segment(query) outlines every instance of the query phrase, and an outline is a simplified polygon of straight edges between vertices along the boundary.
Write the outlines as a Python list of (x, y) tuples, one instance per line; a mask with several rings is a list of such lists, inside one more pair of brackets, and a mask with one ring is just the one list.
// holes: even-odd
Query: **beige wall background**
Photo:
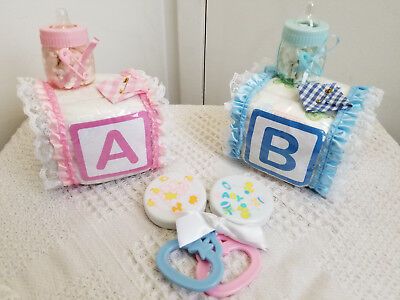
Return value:
[[(196, 104), (222, 104), (229, 99), (229, 82), (233, 73), (245, 70), (264, 57), (274, 58), (279, 44), (282, 25), (287, 18), (301, 17), (307, 1), (299, 0), (130, 0), (99, 1), (60, 0), (12, 1), (0, 0), (0, 104), (0, 150), (25, 118), (20, 103), (16, 96), (16, 76), (27, 76), (44, 78), (38, 32), (39, 27), (53, 22), (55, 8), (67, 7), (72, 21), (86, 25), (92, 36), (97, 36), (101, 41), (95, 52), (97, 72), (118, 72), (127, 66), (143, 69), (149, 74), (159, 77), (167, 87), (167, 95), (172, 103)], [(350, 84), (375, 85), (385, 90), (384, 101), (378, 112), (378, 118), (392, 136), (400, 142), (400, 103), (399, 96), (400, 44), (400, 0), (375, 1), (355, 0), (316, 0), (315, 16), (330, 23), (333, 32), (341, 36), (341, 44), (329, 54), (325, 73), (328, 77)]]

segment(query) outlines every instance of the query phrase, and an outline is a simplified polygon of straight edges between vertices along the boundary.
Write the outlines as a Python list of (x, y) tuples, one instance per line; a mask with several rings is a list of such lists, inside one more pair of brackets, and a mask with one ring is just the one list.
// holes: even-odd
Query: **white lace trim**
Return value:
[[(142, 70), (137, 70), (139, 75), (146, 80), (147, 86), (149, 89), (148, 95), (149, 99), (152, 103), (157, 111), (159, 115), (159, 138), (158, 142), (160, 151), (159, 152), (160, 156), (159, 159), (161, 168), (167, 165), (168, 157), (169, 153), (168, 152), (168, 138), (166, 137), (169, 131), (170, 125), (170, 113), (168, 107), (169, 101), (164, 97), (166, 90), (165, 86), (161, 83), (157, 77), (152, 77), (148, 75)], [(157, 121), (156, 119), (151, 121)]]
[(376, 87), (370, 87), (364, 101), (364, 106), (362, 111), (360, 111), (355, 124), (344, 147), (344, 152), (343, 159), (338, 168), (332, 185), (328, 194), (327, 198), (343, 199), (347, 189), (345, 187), (348, 177), (349, 171), (355, 169), (355, 164), (359, 159), (359, 155), (361, 148), (365, 146), (365, 141), (369, 140), (368, 136), (369, 136), (376, 121), (376, 109), (380, 104), (382, 100), (384, 92)]
[(35, 135), (34, 146), (36, 158), (41, 161), (42, 165), (39, 175), (43, 181), (46, 189), (50, 189), (62, 186), (62, 184), (58, 176), (57, 162), (53, 159), (55, 150), (53, 146), (50, 142), (50, 121), (43, 110), (40, 100), (35, 90), (35, 85), (37, 84), (37, 80), (30, 78), (18, 78), (17, 93), (23, 104), (24, 113), (29, 117), (29, 124)]
[(247, 70), (242, 73), (234, 73), (232, 80), (230, 82), (230, 87), (231, 99), (233, 99), (240, 86), (242, 85), (250, 79), (250, 77), (257, 73), (259, 73), (263, 71), (266, 66), (271, 66), (274, 64), (272, 60), (268, 58), (264, 57), (260, 62), (255, 62), (250, 70)]

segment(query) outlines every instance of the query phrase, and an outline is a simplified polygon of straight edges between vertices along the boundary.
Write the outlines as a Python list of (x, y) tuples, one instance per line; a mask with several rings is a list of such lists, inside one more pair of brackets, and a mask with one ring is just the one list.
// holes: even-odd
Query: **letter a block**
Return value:
[(95, 82), (82, 88), (69, 90), (55, 89), (47, 83), (33, 78), (22, 79), (18, 93), (26, 106), (29, 117), (41, 122), (31, 122), (36, 136), (35, 145), (38, 149), (37, 155), (43, 165), (40, 173), (46, 189), (83, 184), (97, 184), (161, 168), (167, 160), (167, 150), (163, 139), (168, 135), (165, 124), (168, 101), (165, 97), (165, 88), (159, 80), (140, 70), (129, 69), (117, 74), (96, 74)]
[(325, 134), (323, 130), (275, 115), (259, 109), (255, 109), (251, 114), (246, 140), (246, 145), (244, 159), (250, 165), (262, 171), (298, 186), (306, 186), (310, 181), (314, 166), (324, 139)]
[(103, 181), (108, 178), (114, 178), (136, 173), (149, 169), (152, 164), (152, 155), (150, 135), (150, 120), (146, 111), (142, 111), (137, 113), (106, 119), (70, 125), (70, 133), (76, 159), (81, 176), (83, 180), (88, 182)]

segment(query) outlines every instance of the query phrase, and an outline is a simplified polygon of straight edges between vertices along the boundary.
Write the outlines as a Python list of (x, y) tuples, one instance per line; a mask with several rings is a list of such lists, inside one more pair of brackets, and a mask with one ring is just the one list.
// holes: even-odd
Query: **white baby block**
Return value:
[[(306, 113), (301, 103), (298, 99), (298, 93), (295, 88), (291, 88), (273, 79), (255, 96), (249, 106), (248, 115), (249, 121), (244, 143), (244, 160), (253, 167), (297, 186), (308, 186), (322, 146), (331, 124), (334, 119), (334, 115), (329, 113), (319, 114)], [(347, 92), (350, 88), (341, 84), (342, 89)]]

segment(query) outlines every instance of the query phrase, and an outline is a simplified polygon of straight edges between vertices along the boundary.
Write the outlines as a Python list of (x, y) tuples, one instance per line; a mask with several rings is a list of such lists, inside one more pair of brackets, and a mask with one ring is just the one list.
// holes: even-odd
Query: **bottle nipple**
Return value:
[(314, 22), (312, 18), (312, 12), (314, 5), (315, 4), (312, 1), (308, 2), (308, 3), (306, 7), (305, 13), (308, 23), (307, 25), (311, 27), (313, 27), (315, 26)]
[(57, 28), (61, 29), (73, 27), (74, 25), (70, 22), (67, 10), (64, 8), (58, 8), (56, 11), (56, 24), (51, 27), (56, 28)]

